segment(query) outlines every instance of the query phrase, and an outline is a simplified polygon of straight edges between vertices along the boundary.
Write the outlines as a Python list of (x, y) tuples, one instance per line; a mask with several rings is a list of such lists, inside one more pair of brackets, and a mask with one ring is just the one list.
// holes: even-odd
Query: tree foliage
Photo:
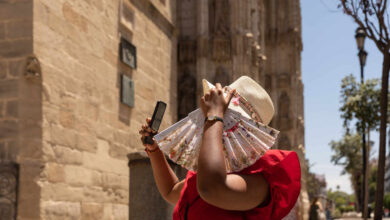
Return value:
[(361, 147), (362, 143), (361, 140), (361, 136), (358, 134), (345, 134), (341, 140), (337, 141), (331, 141), (330, 144), (333, 153), (330, 161), (336, 165), (339, 165), (343, 167), (342, 174), (349, 174), (357, 202), (357, 207), (359, 207), (359, 204), (362, 204), (361, 192), (362, 180), (362, 163), (361, 156), (362, 158)]
[(321, 190), (322, 188), (326, 188), (326, 182), (323, 181), (317, 178), (317, 175), (310, 170), (311, 165), (310, 164), (308, 160), (307, 163), (308, 165), (306, 171), (307, 183), (307, 187), (309, 198), (310, 202), (311, 201), (316, 197), (317, 197), (321, 194)]
[(339, 7), (342, 7), (345, 13), (351, 16), (358, 25), (365, 30), (367, 37), (374, 41), (379, 50), (383, 53), (383, 52), (388, 53), (388, 46), (390, 41), (390, 37), (388, 27), (390, 27), (389, 15), (387, 10), (387, 0), (340, 0), (340, 4)]
[(379, 81), (378, 79), (366, 80), (363, 84), (357, 83), (355, 77), (351, 74), (342, 79), (341, 92), (341, 101), (342, 105), (340, 109), (342, 117), (344, 121), (344, 126), (347, 130), (348, 134), (350, 130), (350, 124), (355, 118), (356, 123), (356, 127), (359, 132), (363, 132), (363, 128), (373, 129), (379, 127), (380, 117), (380, 89), (378, 85)]

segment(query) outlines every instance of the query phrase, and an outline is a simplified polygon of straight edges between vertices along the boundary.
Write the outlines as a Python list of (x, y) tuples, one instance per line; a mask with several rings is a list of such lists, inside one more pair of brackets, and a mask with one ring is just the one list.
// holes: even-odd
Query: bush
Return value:
[(386, 193), (384, 197), (384, 207), (388, 209), (390, 209), (390, 193)]

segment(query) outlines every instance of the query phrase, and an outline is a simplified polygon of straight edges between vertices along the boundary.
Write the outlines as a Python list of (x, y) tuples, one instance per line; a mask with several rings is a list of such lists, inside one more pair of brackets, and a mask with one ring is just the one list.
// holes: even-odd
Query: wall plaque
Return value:
[(137, 64), (136, 53), (136, 47), (132, 44), (122, 37), (121, 39), (120, 46), (120, 58), (122, 62), (134, 69), (136, 69)]
[(134, 107), (134, 83), (131, 79), (131, 78), (127, 76), (122, 74), (121, 77), (121, 95), (120, 93), (121, 98), (120, 98), (122, 103), (123, 103), (130, 107)]

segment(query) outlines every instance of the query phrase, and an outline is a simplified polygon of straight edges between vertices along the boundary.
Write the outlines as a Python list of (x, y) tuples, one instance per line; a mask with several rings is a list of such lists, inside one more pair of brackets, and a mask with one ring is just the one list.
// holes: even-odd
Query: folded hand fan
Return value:
[[(237, 172), (255, 163), (274, 143), (279, 132), (276, 130), (256, 120), (256, 116), (249, 118), (229, 107), (224, 114), (224, 121), (222, 139), (227, 172)], [(189, 170), (196, 171), (199, 152), (202, 142), (202, 138), (205, 118), (201, 109), (196, 109), (185, 118), (174, 124), (158, 134), (154, 137), (161, 150), (174, 162)], [(243, 97), (236, 93), (232, 101), (235, 106), (241, 106), (242, 108), (251, 109), (250, 105)]]

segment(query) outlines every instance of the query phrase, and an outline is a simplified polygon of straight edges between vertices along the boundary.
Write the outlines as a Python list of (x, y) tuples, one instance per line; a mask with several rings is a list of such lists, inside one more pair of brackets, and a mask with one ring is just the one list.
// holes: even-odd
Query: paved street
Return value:
[[(362, 218), (339, 218), (341, 219), (337, 219), (340, 220), (362, 220)], [(390, 220), (390, 218), (383, 218), (383, 220)], [(374, 218), (369, 218), (372, 219)]]

